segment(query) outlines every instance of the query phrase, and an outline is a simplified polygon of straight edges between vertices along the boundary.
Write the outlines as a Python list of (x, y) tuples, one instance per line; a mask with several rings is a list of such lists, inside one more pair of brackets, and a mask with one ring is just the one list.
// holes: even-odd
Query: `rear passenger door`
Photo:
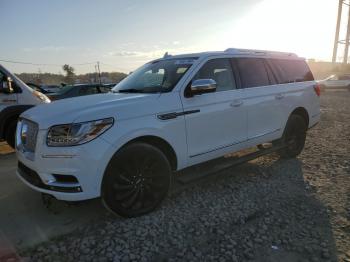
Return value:
[(244, 91), (244, 102), (247, 113), (247, 136), (248, 140), (255, 139), (262, 141), (266, 138), (264, 142), (278, 138), (279, 132), (281, 130), (285, 116), (281, 109), (282, 107), (283, 94), (276, 84), (276, 80), (264, 59), (260, 58), (234, 58), (234, 63), (239, 73), (241, 85)]

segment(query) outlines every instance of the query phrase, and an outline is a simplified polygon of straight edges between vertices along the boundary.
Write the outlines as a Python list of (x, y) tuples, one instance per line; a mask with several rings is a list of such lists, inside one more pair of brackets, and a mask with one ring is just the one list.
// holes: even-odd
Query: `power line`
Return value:
[[(62, 64), (56, 64), (40, 63), (35, 63), (19, 61), (10, 60), (0, 59), (1, 62), (4, 62), (18, 64), (22, 64), (38, 66), (58, 66), (60, 67), (64, 65)], [(84, 63), (71, 64), (69, 65), (76, 66), (80, 66), (87, 65), (96, 64), (96, 62), (88, 62)]]
[(1, 62), (4, 62), (18, 64), (25, 64), (29, 65), (42, 66), (61, 66), (63, 65), (53, 64), (42, 64), (36, 63), (26, 62), (18, 61), (8, 60), (0, 59)]

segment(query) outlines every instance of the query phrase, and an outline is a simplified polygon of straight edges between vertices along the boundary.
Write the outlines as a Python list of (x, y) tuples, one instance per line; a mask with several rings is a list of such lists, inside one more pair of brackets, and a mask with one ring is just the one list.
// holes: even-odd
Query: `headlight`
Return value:
[(79, 145), (86, 143), (96, 138), (102, 134), (106, 131), (112, 126), (114, 122), (113, 117), (104, 119), (86, 122), (78, 123), (67, 124), (54, 126), (50, 128), (47, 137), (47, 145), (54, 147), (59, 147)]
[(40, 92), (34, 90), (33, 93), (34, 97), (35, 96), (43, 102), (48, 103), (50, 103), (51, 102), (49, 98), (45, 95)]

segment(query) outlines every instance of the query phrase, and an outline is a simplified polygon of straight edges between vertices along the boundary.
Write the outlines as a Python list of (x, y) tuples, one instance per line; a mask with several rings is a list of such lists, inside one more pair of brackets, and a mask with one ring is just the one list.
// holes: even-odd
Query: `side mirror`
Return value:
[(4, 93), (9, 94), (13, 93), (14, 91), (12, 87), (12, 79), (9, 77), (4, 77), (0, 83), (0, 92)]
[(190, 87), (190, 91), (191, 95), (197, 95), (214, 92), (216, 91), (217, 85), (216, 81), (212, 79), (198, 79), (193, 81)]

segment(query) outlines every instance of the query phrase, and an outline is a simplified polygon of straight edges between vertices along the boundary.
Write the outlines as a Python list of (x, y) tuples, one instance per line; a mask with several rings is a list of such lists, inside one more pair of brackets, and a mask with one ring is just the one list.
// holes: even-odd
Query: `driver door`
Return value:
[(211, 158), (214, 156), (219, 156), (231, 149), (235, 145), (246, 140), (247, 117), (243, 101), (243, 94), (242, 90), (236, 88), (236, 84), (230, 59), (226, 58), (220, 58), (207, 61), (198, 71), (192, 80), (203, 79), (212, 79), (216, 81), (217, 87), (216, 92), (186, 97), (183, 95), (182, 99), (186, 124), (188, 151), (189, 159), (196, 159)]

